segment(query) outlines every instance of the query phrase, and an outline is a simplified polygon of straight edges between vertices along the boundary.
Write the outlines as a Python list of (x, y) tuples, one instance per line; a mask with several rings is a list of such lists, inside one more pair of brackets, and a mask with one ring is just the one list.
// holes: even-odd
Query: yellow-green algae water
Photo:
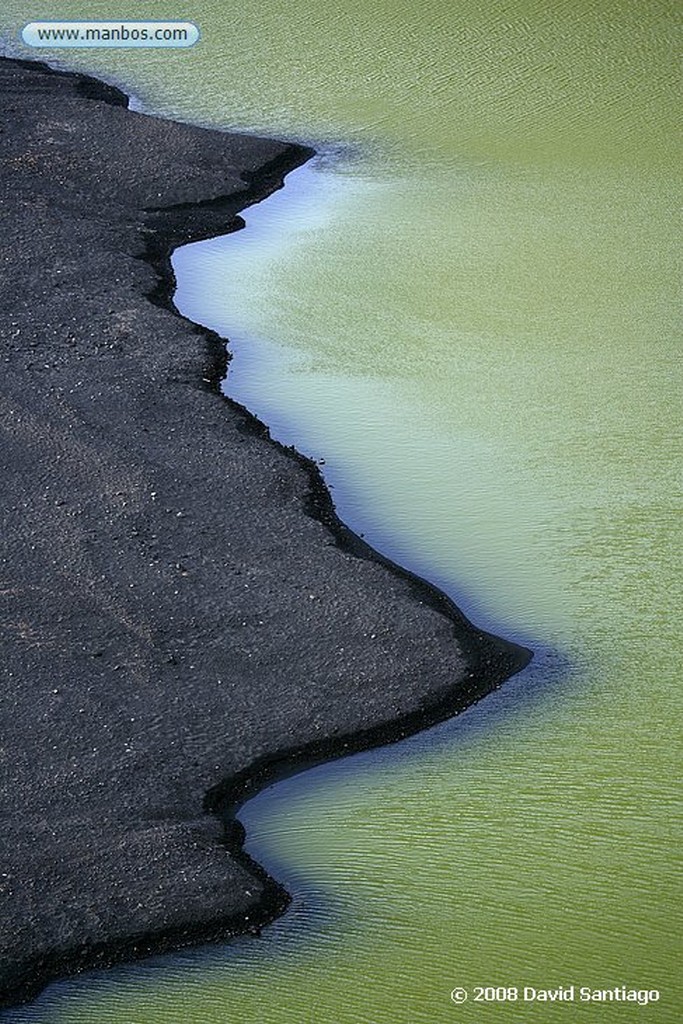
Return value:
[[(52, 987), (34, 1006), (5, 1016), (13, 1024), (403, 1024), (679, 1020), (683, 1003), (677, 967), (680, 889), (677, 718), (680, 714), (680, 353), (675, 307), (678, 179), (677, 6), (668, 2), (363, 3), (359, 0), (169, 4), (43, 3), (35, 10), (11, 0), (1, 17), (8, 39), (31, 18), (189, 18), (201, 26), (202, 42), (191, 51), (62, 51), (61, 61), (118, 80), (152, 112), (188, 120), (346, 146), (345, 155), (294, 175), (289, 188), (246, 218), (255, 229), (190, 254), (187, 291), (235, 341), (234, 382), (240, 396), (289, 441), (325, 460), (342, 512), (372, 541), (448, 589), (472, 618), (491, 629), (530, 642), (539, 652), (531, 669), (457, 720), (392, 750), (374, 752), (282, 783), (245, 808), (251, 848), (296, 893), (292, 910), (263, 936)], [(472, 1002), (476, 985), (553, 987), (577, 985), (576, 1002)], [(577, 989), (622, 986), (662, 991), (657, 1003), (580, 1003)], [(449, 1000), (456, 985), (471, 990), (466, 1004)]]

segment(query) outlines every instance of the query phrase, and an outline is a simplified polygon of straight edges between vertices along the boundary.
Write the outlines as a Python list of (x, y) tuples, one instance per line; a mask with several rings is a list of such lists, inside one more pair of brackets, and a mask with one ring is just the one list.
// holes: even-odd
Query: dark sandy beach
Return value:
[(386, 563), (339, 523), (314, 465), (271, 441), (262, 425), (218, 392), (226, 361), (221, 340), (172, 313), (169, 254), (176, 245), (240, 227), (237, 212), (280, 186), (285, 173), (311, 156), (311, 150), (274, 141), (208, 131), (129, 112), (123, 94), (83, 76), (58, 74), (36, 64), (0, 59), (1, 359), (0, 397), (2, 500), (1, 556), (0, 1005), (26, 1000), (52, 977), (166, 948), (257, 930), (287, 907), (288, 895), (240, 850), (241, 829), (230, 817), (235, 805), (266, 782), (303, 764), (400, 737), (464, 709), (528, 662), (529, 652), (476, 630), (435, 590)]

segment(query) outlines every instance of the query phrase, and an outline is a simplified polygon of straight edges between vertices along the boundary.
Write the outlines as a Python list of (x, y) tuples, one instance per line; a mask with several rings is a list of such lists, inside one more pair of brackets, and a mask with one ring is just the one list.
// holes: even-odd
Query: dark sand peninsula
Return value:
[(226, 361), (221, 340), (172, 313), (169, 253), (178, 244), (240, 227), (237, 211), (281, 186), (283, 174), (312, 155), (307, 149), (269, 140), (212, 132), (128, 112), (123, 94), (90, 78), (55, 73), (38, 64), (4, 60), (0, 62), (1, 147), (2, 377), (0, 382), (2, 542), (0, 957), (0, 1003), (19, 1002), (57, 975), (194, 942), (256, 930), (286, 908), (288, 895), (240, 850), (241, 829), (230, 813), (248, 793), (297, 766), (399, 737), (462, 710), (526, 663), (529, 653), (476, 630), (438, 593), (378, 557), (339, 523), (314, 465), (271, 441), (264, 427), (218, 392)]

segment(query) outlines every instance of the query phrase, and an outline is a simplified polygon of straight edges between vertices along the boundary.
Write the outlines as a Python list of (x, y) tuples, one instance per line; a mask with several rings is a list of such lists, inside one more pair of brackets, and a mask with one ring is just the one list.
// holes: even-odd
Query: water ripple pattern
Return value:
[[(676, 794), (680, 647), (680, 334), (676, 317), (679, 178), (677, 53), (681, 10), (670, 0), (485, 0), (466, 2), (383, 0), (245, 0), (227, 10), (218, 0), (196, 0), (191, 12), (203, 35), (192, 51), (69, 53), (69, 63), (122, 83), (147, 111), (221, 127), (237, 127), (339, 147), (246, 217), (247, 231), (178, 253), (181, 308), (230, 337), (234, 358), (227, 386), (286, 440), (322, 460), (340, 512), (371, 542), (445, 588), (477, 623), (534, 645), (538, 655), (529, 670), (464, 716), (403, 744), (316, 769), (264, 792), (243, 810), (251, 850), (294, 893), (293, 909), (262, 936), (53, 985), (34, 1006), (4, 1014), (4, 1024), (441, 1024), (650, 1020), (674, 1024), (682, 1004), (675, 937), (680, 931), (679, 801)], [(516, 1002), (453, 1005), (455, 986), (558, 987), (660, 989), (656, 1005)], [(109, 18), (110, 0), (44, 0), (40, 18)], [(6, 0), (0, 23), (14, 52), (26, 5)], [(120, 12), (126, 19), (171, 17), (167, 4), (130, 2)]]

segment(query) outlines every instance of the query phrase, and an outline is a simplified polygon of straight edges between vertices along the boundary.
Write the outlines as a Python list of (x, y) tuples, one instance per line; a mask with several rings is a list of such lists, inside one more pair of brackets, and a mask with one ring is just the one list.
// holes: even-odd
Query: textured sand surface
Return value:
[(123, 94), (81, 76), (56, 74), (40, 66), (0, 59), (1, 230), (0, 466), (2, 497), (1, 564), (0, 1003), (27, 999), (49, 978), (86, 966), (257, 928), (284, 909), (288, 895), (240, 851), (241, 830), (229, 812), (251, 790), (293, 766), (397, 737), (459, 711), (528, 661), (528, 653), (475, 630), (435, 591), (383, 562), (339, 524), (313, 465), (272, 442), (257, 422), (218, 393), (225, 358), (220, 340), (171, 313), (169, 252), (180, 243), (234, 229), (236, 211), (270, 192), (311, 151), (273, 141), (213, 132), (129, 112)]

